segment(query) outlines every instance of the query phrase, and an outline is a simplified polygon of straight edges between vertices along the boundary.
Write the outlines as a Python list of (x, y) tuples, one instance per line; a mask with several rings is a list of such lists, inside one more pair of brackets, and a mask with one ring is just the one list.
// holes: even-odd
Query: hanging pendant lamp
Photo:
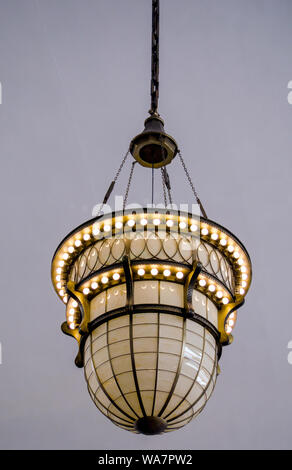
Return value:
[[(107, 203), (120, 173), (129, 155), (133, 157), (124, 203), (124, 210), (107, 214), (103, 213), (76, 228), (60, 243), (53, 257), (51, 272), (53, 285), (58, 295), (66, 305), (66, 320), (62, 325), (62, 331), (78, 341), (78, 353), (74, 363), (84, 370), (89, 393), (97, 408), (116, 425), (126, 430), (150, 435), (173, 431), (187, 424), (202, 411), (215, 387), (222, 347), (231, 344), (238, 310), (242, 305), (251, 281), (251, 263), (248, 253), (240, 241), (228, 230), (208, 218), (196, 191), (175, 140), (165, 132), (163, 121), (158, 113), (159, 25), (159, 0), (152, 0), (152, 68), (150, 117), (145, 121), (145, 129), (134, 138), (103, 200), (103, 206)], [(153, 172), (160, 167), (164, 204), (164, 208), (125, 209), (136, 162)], [(202, 215), (175, 210), (172, 200), (170, 180), (166, 167), (176, 156), (180, 160)], [(152, 182), (152, 204), (154, 186)]]

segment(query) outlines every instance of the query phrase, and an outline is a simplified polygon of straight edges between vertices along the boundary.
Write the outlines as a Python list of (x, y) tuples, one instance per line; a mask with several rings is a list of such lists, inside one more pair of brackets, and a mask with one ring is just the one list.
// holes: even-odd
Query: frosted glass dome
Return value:
[[(130, 431), (151, 434), (175, 430), (185, 425), (203, 409), (215, 386), (217, 370), (217, 355), (218, 351), (216, 341), (210, 331), (199, 323), (182, 315), (167, 313), (169, 306), (183, 307), (183, 286), (163, 281), (135, 281), (134, 286), (134, 309), (137, 313), (130, 314), (126, 313), (109, 320), (103, 316), (104, 321), (91, 332), (86, 341), (84, 351), (84, 369), (90, 395), (99, 410), (119, 426)], [(121, 285), (110, 289), (91, 300), (91, 316), (102, 315), (105, 310), (109, 316), (112, 310), (125, 306), (126, 292), (125, 286)], [(196, 310), (217, 327), (217, 308), (208, 298), (199, 292), (194, 291), (193, 297)]]

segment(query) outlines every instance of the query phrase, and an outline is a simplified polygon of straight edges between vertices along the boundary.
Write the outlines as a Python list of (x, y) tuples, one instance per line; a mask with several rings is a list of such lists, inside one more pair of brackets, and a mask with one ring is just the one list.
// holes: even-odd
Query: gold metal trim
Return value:
[(242, 296), (236, 296), (235, 302), (224, 305), (221, 308), (218, 312), (218, 329), (221, 335), (220, 340), (221, 344), (224, 345), (228, 345), (232, 343), (233, 341), (233, 337), (231, 334), (227, 334), (225, 330), (225, 322), (227, 318), (232, 312), (236, 310), (243, 305), (244, 301), (244, 297)]
[(82, 317), (82, 320), (79, 329), (81, 333), (88, 333), (88, 324), (90, 320), (90, 304), (86, 296), (75, 288), (75, 283), (72, 281), (68, 281), (66, 286), (67, 290), (67, 291), (70, 295), (72, 297), (78, 302)]

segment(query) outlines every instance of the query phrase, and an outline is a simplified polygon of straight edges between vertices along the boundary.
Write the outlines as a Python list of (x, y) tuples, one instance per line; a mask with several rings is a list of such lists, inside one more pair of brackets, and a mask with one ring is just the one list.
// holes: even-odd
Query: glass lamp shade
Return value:
[[(136, 281), (134, 285), (134, 304), (148, 306), (145, 313), (142, 307), (138, 313), (127, 313), (103, 322), (93, 330), (86, 340), (84, 351), (84, 369), (90, 395), (99, 410), (119, 426), (135, 433), (154, 434), (175, 430), (185, 425), (203, 409), (215, 386), (217, 370), (217, 346), (215, 338), (205, 327), (193, 320), (176, 314), (163, 313), (161, 306), (167, 312), (167, 305), (183, 306), (183, 290), (181, 285), (163, 281)], [(109, 316), (112, 308), (119, 308), (125, 304), (126, 295), (126, 287), (121, 285), (108, 290), (91, 301), (91, 318), (101, 316), (106, 311)], [(203, 317), (216, 324), (217, 318), (217, 310), (214, 304), (200, 292), (193, 291), (194, 302)]]

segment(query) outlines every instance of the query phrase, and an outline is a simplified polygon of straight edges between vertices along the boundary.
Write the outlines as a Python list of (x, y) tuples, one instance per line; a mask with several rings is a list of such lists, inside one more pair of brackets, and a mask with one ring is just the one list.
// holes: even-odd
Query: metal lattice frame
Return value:
[[(206, 394), (206, 392), (212, 383), (212, 390), (215, 386), (217, 361), (214, 362), (214, 366), (211, 374), (205, 371), (210, 376), (208, 384), (196, 401), (192, 403), (183, 411), (176, 416), (171, 418), (172, 415), (186, 399), (197, 379), (197, 377), (202, 367), (203, 353), (200, 364), (191, 384), (184, 396), (180, 397), (180, 400), (174, 408), (165, 413), (165, 411), (173, 396), (179, 377), (184, 376), (181, 369), (183, 355), (186, 342), (187, 317), (182, 313), (183, 328), (182, 326), (181, 351), (180, 358), (171, 389), (163, 405), (157, 415), (166, 420), (168, 424), (168, 431), (180, 428), (180, 425), (185, 425), (185, 419), (188, 422), (203, 409), (205, 403), (194, 412), (194, 408)], [(116, 424), (125, 426), (129, 430), (135, 431), (135, 422), (137, 418), (137, 412), (132, 409), (133, 416), (130, 415), (115, 402), (108, 394), (101, 377), (97, 377), (98, 388), (94, 391), (90, 390), (93, 400), (100, 405), (99, 409)], [(124, 417), (122, 422), (113, 419), (112, 415), (120, 419), (111, 409), (110, 413), (100, 408), (104, 405), (96, 398), (100, 387), (108, 398), (115, 409), (123, 414)], [(146, 416), (137, 378), (135, 384), (137, 396), (140, 396), (140, 410), (139, 417)], [(95, 353), (92, 348), (92, 344), (100, 339), (98, 337), (94, 339), (90, 336), (89, 341), (90, 357), (85, 364), (85, 370), (87, 370), (88, 361), (92, 361)], [(159, 331), (161, 311), (157, 313), (157, 361), (159, 354)], [(105, 322), (106, 328), (106, 334), (108, 335), (110, 319), (104, 319), (94, 325), (93, 331)], [(132, 368), (123, 373), (135, 373), (136, 369), (133, 348), (131, 346), (131, 354)], [(130, 331), (133, 329), (133, 321), (130, 317), (136, 313), (128, 311), (123, 314), (130, 316), (129, 325)], [(102, 363), (97, 366), (95, 363), (92, 368), (93, 370), (91, 374), (97, 374), (97, 369), (104, 364)], [(125, 394), (121, 390), (121, 396), (130, 408), (132, 408)], [(207, 329), (203, 329), (203, 344), (209, 341), (205, 338)], [(154, 396), (159, 392), (165, 392), (157, 389), (157, 375), (156, 376), (156, 385), (154, 391)], [(113, 376), (116, 382), (120, 374), (113, 373)], [(151, 306), (152, 311), (158, 312), (156, 306)], [(155, 399), (153, 402), (152, 413), (154, 412), (155, 404)], [(134, 337), (130, 335), (130, 343), (132, 344)], [(156, 368), (157, 373), (164, 370)], [(86, 378), (90, 384), (90, 376)], [(217, 349), (218, 347), (218, 332), (217, 334)], [(122, 355), (114, 358), (121, 359)], [(109, 343), (107, 342), (107, 347), (109, 351)], [(183, 417), (190, 412), (186, 418)], [(211, 356), (209, 360), (214, 360)], [(206, 402), (209, 397), (206, 396)], [(113, 371), (112, 362), (111, 365)]]
[[(165, 241), (159, 238), (159, 232), (156, 226), (153, 233), (160, 245), (156, 254), (146, 250), (148, 256), (145, 256), (145, 245), (139, 254), (134, 251), (135, 259), (131, 245), (131, 240), (127, 240), (132, 266), (138, 265), (140, 261), (147, 266), (152, 259), (158, 265), (166, 261), (170, 266), (184, 270), (190, 270), (192, 261), (199, 261), (203, 266), (202, 274), (204, 275), (206, 280), (214, 278), (216, 284), (223, 282), (222, 288), (228, 291), (231, 296), (235, 295), (234, 305), (229, 305), (225, 307), (221, 307), (220, 320), (220, 328), (225, 328), (226, 321), (231, 313), (233, 324), (236, 320), (236, 305), (240, 306), (242, 295), (238, 296), (240, 289), (241, 276), (245, 276), (246, 291), (249, 285), (251, 276), (250, 261), (245, 249), (234, 236), (220, 226), (212, 222), (202, 219), (196, 222), (204, 230), (207, 226), (209, 235), (204, 235), (201, 239), (197, 248), (202, 249), (202, 253), (205, 253), (205, 262), (198, 250), (192, 253), (192, 259), (180, 257), (180, 262), (171, 261), (174, 253), (161, 259), (156, 255), (162, 251), (161, 244)], [(125, 254), (125, 247), (115, 259), (107, 257), (102, 263), (96, 264), (97, 258), (93, 264), (90, 264), (85, 254), (92, 254), (96, 249), (96, 244), (104, 245), (113, 242), (107, 237), (128, 237), (131, 235), (136, 236), (140, 229), (135, 225), (130, 229), (125, 230), (125, 225), (129, 217), (134, 218), (134, 222), (141, 217), (145, 216), (151, 219), (154, 215), (141, 210), (132, 212), (127, 211), (123, 214), (112, 214), (109, 220), (107, 215), (96, 218), (84, 224), (68, 235), (60, 245), (56, 252), (52, 265), (52, 277), (56, 290), (61, 289), (60, 285), (64, 285), (65, 280), (72, 282), (77, 289), (81, 289), (85, 286), (87, 281), (93, 280), (97, 271), (101, 273), (114, 269), (119, 268), (122, 256)], [(236, 274), (230, 285), (224, 277), (221, 282), (218, 276), (218, 271), (210, 269), (210, 266), (205, 266), (211, 264), (211, 256), (217, 259), (217, 268), (218, 266), (218, 259), (223, 255), (226, 265)], [(123, 221), (121, 230), (113, 230), (112, 234), (104, 233), (101, 231), (99, 235), (92, 238), (92, 235), (88, 234), (88, 229), (93, 230), (97, 221), (102, 231), (103, 223), (109, 222), (114, 226), (116, 220), (121, 220), (121, 216)], [(229, 255), (227, 240), (232, 243), (234, 250), (242, 253), (245, 257), (244, 261), (247, 274), (243, 273), (232, 253)], [(77, 249), (75, 248), (72, 256), (70, 248), (76, 237), (79, 239), (85, 237), (83, 241)], [(68, 331), (68, 326), (64, 325), (62, 331), (73, 336), (79, 341), (78, 331)], [(177, 217), (176, 211), (168, 211), (164, 214), (160, 210), (160, 217)], [(84, 266), (80, 277), (77, 277), (76, 271), (76, 267), (81, 268), (82, 262)], [(188, 229), (181, 231), (180, 236), (189, 238)], [(218, 240), (214, 242), (212, 236), (212, 230), (216, 229)], [(191, 220), (189, 214), (179, 214), (185, 220)], [(204, 292), (205, 288), (199, 286), (195, 287)], [(64, 301), (68, 302), (68, 307), (70, 307), (70, 302), (65, 296)], [(221, 245), (221, 236), (223, 236), (224, 246)], [(180, 244), (176, 243), (176, 254)], [(116, 284), (110, 279), (111, 286)], [(63, 261), (63, 252), (67, 257)], [(70, 255), (64, 253), (69, 249)], [(111, 254), (114, 244), (109, 251)], [(168, 231), (165, 236), (170, 236)], [(223, 342), (227, 343), (227, 337)], [(78, 308), (75, 314), (78, 315)], [(145, 234), (146, 227), (143, 228)], [(220, 262), (220, 266), (222, 269), (222, 263)], [(233, 271), (236, 266), (237, 271)], [(240, 257), (238, 261), (242, 261)], [(206, 295), (210, 295), (208, 291)], [(61, 258), (62, 261), (57, 261)]]
[[(234, 292), (234, 278), (231, 265), (228, 262), (222, 255), (219, 250), (207, 242), (202, 241), (195, 237), (180, 235), (178, 239), (174, 234), (168, 233), (165, 238), (160, 238), (159, 233), (149, 232), (149, 238), (145, 239), (142, 234), (137, 233), (136, 237), (141, 237), (130, 240), (130, 256), (131, 260), (145, 260), (146, 263), (148, 258), (159, 262), (163, 260), (173, 262), (173, 259), (178, 259), (178, 264), (181, 263), (190, 266), (194, 260), (200, 262), (204, 268), (205, 272), (215, 276), (228, 287), (231, 292)], [(80, 283), (84, 279), (89, 278), (90, 274), (107, 266), (114, 268), (114, 263), (119, 263), (126, 252), (126, 245), (123, 233), (119, 236), (112, 239), (106, 239), (97, 242), (89, 248), (84, 250), (71, 268), (70, 279), (76, 283)], [(140, 252), (134, 251), (134, 245), (137, 240), (142, 240), (145, 242)], [(170, 252), (165, 248), (169, 240), (175, 242), (176, 249)], [(159, 247), (153, 251), (149, 246), (153, 241), (158, 242)], [(187, 257), (181, 247), (183, 243), (189, 248)], [(118, 252), (118, 257), (115, 251), (117, 244), (122, 245), (123, 249)], [(108, 247), (106, 259), (104, 256), (104, 246)], [(102, 256), (98, 256), (100, 252)]]

